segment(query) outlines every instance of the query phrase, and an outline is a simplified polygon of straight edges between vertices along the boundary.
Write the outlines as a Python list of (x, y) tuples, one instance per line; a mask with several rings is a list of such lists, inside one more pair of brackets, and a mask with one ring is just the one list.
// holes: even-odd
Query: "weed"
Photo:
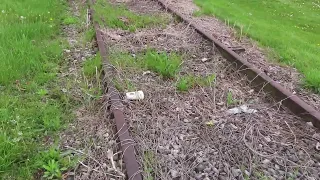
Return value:
[(86, 60), (83, 65), (83, 71), (85, 76), (91, 77), (95, 77), (96, 74), (100, 74), (102, 67), (102, 62), (100, 54), (97, 54), (94, 58)]
[(169, 18), (164, 16), (156, 15), (142, 15), (136, 14), (130, 11), (123, 5), (114, 5), (104, 0), (98, 0), (95, 5), (94, 7), (96, 15), (97, 15), (95, 20), (101, 24), (102, 25), (106, 23), (108, 27), (115, 28), (120, 28), (124, 30), (128, 30), (132, 32), (139, 28), (144, 28), (157, 25), (160, 26), (164, 26), (169, 20)]
[(187, 91), (195, 85), (195, 79), (197, 79), (193, 76), (189, 76), (191, 75), (187, 76), (184, 76), (179, 79), (176, 84), (176, 86), (178, 91)]
[(209, 75), (203, 78), (198, 79), (198, 82), (200, 86), (212, 86), (213, 82), (214, 83), (216, 76), (215, 74), (210, 74), (212, 75)]
[(131, 54), (127, 52), (122, 52), (118, 50), (111, 50), (108, 58), (109, 58), (111, 64), (112, 64), (119, 70), (131, 71), (132, 70), (136, 71), (144, 67), (144, 57), (142, 54), (134, 55)]
[(43, 165), (43, 167), (46, 171), (44, 172), (44, 176), (42, 176), (48, 179), (52, 179), (56, 178), (61, 179), (62, 177), (62, 175), (61, 170), (64, 170), (62, 169), (60, 169), (58, 162), (57, 162), (54, 160), (50, 160), (47, 165)]
[(145, 151), (143, 155), (143, 168), (146, 175), (145, 179), (148, 180), (154, 180), (154, 174), (153, 176), (154, 171), (153, 169), (153, 165), (155, 162), (155, 156), (153, 152), (149, 151)]
[(43, 97), (48, 94), (48, 91), (45, 89), (38, 89), (40, 90), (36, 93), (39, 95), (42, 97)]
[(235, 100), (231, 91), (228, 91), (227, 96), (227, 106), (229, 106), (234, 105), (238, 103), (238, 100)]
[(85, 37), (84, 35), (85, 41), (85, 42), (89, 42), (93, 40), (94, 39), (96, 34), (95, 35), (95, 31), (94, 28), (91, 28), (86, 31), (85, 32)]
[(64, 18), (63, 23), (65, 25), (77, 24), (79, 21), (76, 17), (70, 16), (66, 16), (68, 17)]
[(261, 172), (257, 171), (253, 173), (255, 174), (254, 175), (260, 180), (269, 180), (269, 178)]
[(202, 87), (207, 86), (211, 86), (214, 81), (216, 76), (213, 74), (212, 74), (205, 77), (200, 77), (191, 75), (183, 76), (179, 78), (176, 84), (177, 90), (183, 92), (188, 91), (189, 89), (194, 87), (197, 86), (197, 85)]
[(52, 147), (48, 150), (43, 152), (38, 156), (37, 157), (36, 166), (40, 167), (44, 169), (44, 173), (43, 177), (47, 179), (62, 179), (62, 172), (76, 165), (77, 161), (80, 157), (71, 156), (72, 153), (69, 151), (64, 152), (60, 152), (57, 148), (53, 147)]
[(121, 91), (122, 92), (128, 91), (127, 92), (135, 91), (138, 89), (135, 86), (130, 80), (126, 79), (115, 78), (114, 80), (113, 78), (113, 82), (117, 90)]
[(150, 70), (155, 71), (155, 72), (160, 74), (163, 78), (174, 78), (180, 67), (182, 60), (182, 56), (175, 53), (171, 53), (169, 54), (162, 52), (163, 53), (159, 53), (153, 50), (147, 50), (145, 57), (146, 67)]

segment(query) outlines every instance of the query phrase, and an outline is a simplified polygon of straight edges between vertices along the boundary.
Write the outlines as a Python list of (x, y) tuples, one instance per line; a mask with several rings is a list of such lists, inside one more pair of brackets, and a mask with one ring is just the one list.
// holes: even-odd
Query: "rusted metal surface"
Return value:
[[(115, 122), (117, 130), (117, 135), (120, 141), (121, 148), (122, 152), (122, 157), (124, 161), (127, 175), (127, 179), (132, 180), (142, 180), (142, 177), (140, 167), (135, 156), (135, 151), (134, 147), (135, 143), (133, 139), (130, 135), (128, 131), (128, 126), (125, 119), (123, 111), (123, 105), (121, 101), (119, 93), (112, 82), (113, 76), (113, 69), (109, 62), (107, 58), (107, 49), (105, 45), (101, 31), (99, 29), (99, 25), (95, 22), (93, 22), (96, 34), (96, 38), (98, 46), (103, 63), (103, 67), (105, 75), (105, 79), (104, 77), (106, 88), (106, 92), (110, 95), (111, 109)], [(92, 18), (94, 13), (91, 7), (90, 12)]]
[(209, 33), (204, 30), (203, 28), (192, 22), (192, 20), (175, 9), (165, 2), (165, 0), (158, 0), (159, 3), (166, 9), (170, 11), (177, 16), (187, 23), (206, 38), (214, 43), (214, 45), (227, 60), (233, 64), (234, 64), (235, 68), (244, 73), (248, 78), (251, 82), (252, 86), (258, 91), (262, 89), (267, 93), (268, 93), (276, 100), (280, 102), (289, 109), (295, 114), (299, 116), (305, 121), (312, 122), (315, 127), (320, 128), (320, 112), (317, 111), (312, 107), (299, 98), (297, 95), (295, 95), (273, 80), (268, 76), (260, 70), (258, 69), (220, 42)]

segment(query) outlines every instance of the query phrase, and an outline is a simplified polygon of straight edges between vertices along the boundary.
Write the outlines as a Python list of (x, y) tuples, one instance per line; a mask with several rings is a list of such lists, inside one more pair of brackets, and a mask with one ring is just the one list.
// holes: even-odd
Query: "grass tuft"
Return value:
[(70, 16), (66, 16), (68, 17), (64, 18), (63, 23), (65, 25), (78, 24), (79, 22), (79, 21), (76, 17)]
[(105, 0), (97, 0), (96, 4), (94, 5), (94, 9), (96, 14), (95, 19), (98, 22), (102, 25), (107, 24), (108, 27), (113, 28), (119, 28), (124, 30), (128, 30), (132, 32), (136, 31), (136, 29), (149, 27), (152, 26), (164, 26), (169, 21), (169, 17), (158, 15), (147, 15), (137, 14), (130, 11), (122, 4), (120, 5), (115, 5), (110, 3)]
[(179, 78), (176, 84), (176, 86), (177, 90), (181, 92), (185, 92), (192, 88), (196, 87), (194, 86), (199, 86), (203, 87), (206, 86), (210, 86), (214, 83), (216, 75), (212, 74), (205, 77), (200, 77), (192, 75), (183, 76)]
[(83, 71), (85, 76), (90, 77), (94, 77), (98, 74), (100, 74), (102, 67), (102, 62), (100, 54), (97, 54), (94, 58), (86, 60), (83, 65)]
[(153, 165), (155, 162), (156, 161), (154, 153), (151, 151), (145, 151), (143, 155), (143, 170), (146, 176), (145, 179), (148, 180), (154, 180), (154, 174)]
[(185, 92), (189, 90), (189, 89), (194, 87), (196, 83), (196, 78), (193, 76), (189, 75), (187, 76), (183, 76), (179, 78), (176, 84), (177, 90), (183, 92)]
[(145, 55), (146, 66), (148, 69), (153, 71), (159, 74), (164, 78), (174, 78), (179, 69), (182, 62), (182, 56), (175, 53), (171, 53), (169, 54), (162, 52), (163, 53), (159, 53), (154, 50), (147, 50), (146, 54)]

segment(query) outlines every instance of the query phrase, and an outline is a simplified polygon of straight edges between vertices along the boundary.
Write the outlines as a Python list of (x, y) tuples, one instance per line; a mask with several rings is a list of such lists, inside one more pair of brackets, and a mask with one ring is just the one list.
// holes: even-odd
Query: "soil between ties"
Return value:
[[(245, 77), (234, 71), (229, 63), (214, 50), (211, 43), (205, 40), (196, 31), (165, 12), (155, 1), (126, 1), (121, 3), (113, 1), (110, 3), (115, 6), (124, 3), (131, 12), (145, 16), (158, 15), (169, 18), (165, 21), (165, 26), (157, 24), (132, 31), (115, 28), (108, 28), (108, 24), (102, 29), (109, 54), (109, 59), (115, 68), (117, 73), (113, 79), (118, 89), (123, 92), (141, 90), (145, 93), (145, 99), (138, 101), (128, 101), (124, 99), (126, 117), (130, 127), (129, 131), (136, 142), (137, 156), (142, 167), (144, 179), (259, 179), (268, 177), (272, 179), (319, 178), (320, 163), (319, 154), (315, 149), (320, 133), (315, 128), (307, 126), (300, 119), (289, 112), (281, 108), (279, 102), (275, 102), (262, 92), (254, 93)], [(174, 76), (165, 78), (157, 66), (153, 70), (148, 63), (150, 58), (155, 57), (162, 62), (157, 53), (170, 63), (172, 59), (181, 58), (181, 63)], [(228, 114), (227, 110), (241, 105), (245, 105), (256, 110), (256, 113)], [(121, 17), (121, 21), (129, 25), (135, 22), (128, 17)], [(181, 82), (186, 82), (187, 91), (181, 92)]]

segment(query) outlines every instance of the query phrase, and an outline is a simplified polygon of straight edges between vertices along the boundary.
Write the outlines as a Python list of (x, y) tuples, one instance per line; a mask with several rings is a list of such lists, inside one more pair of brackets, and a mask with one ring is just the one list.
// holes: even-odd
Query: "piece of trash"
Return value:
[(228, 110), (227, 109), (227, 113), (232, 114), (239, 114), (243, 112), (244, 113), (253, 114), (251, 113), (255, 113), (258, 111), (254, 109), (249, 109), (247, 105), (241, 105), (243, 106), (233, 108)]
[(213, 125), (217, 122), (215, 120), (211, 120), (205, 123), (207, 126), (215, 126)]
[(320, 140), (320, 133), (316, 133), (314, 134), (313, 134), (312, 138), (317, 139), (319, 142)]
[(134, 92), (130, 92), (126, 93), (126, 98), (129, 100), (140, 100), (144, 99), (144, 95), (143, 91), (136, 91)]
[(224, 103), (223, 102), (219, 102), (219, 103), (216, 104), (220, 106), (224, 105)]
[(144, 71), (143, 74), (143, 76), (151, 73), (151, 71)]
[(202, 58), (202, 60), (200, 61), (204, 62), (208, 61), (208, 58)]
[(320, 151), (320, 143), (318, 141), (316, 145), (316, 150)]
[(308, 125), (312, 127), (314, 127), (312, 122), (307, 122), (307, 126)]
[(252, 94), (254, 91), (254, 89), (252, 89), (248, 91), (250, 92), (248, 93)]
[(265, 136), (267, 137), (264, 137), (267, 142), (271, 142), (271, 138), (269, 136)]
[(230, 126), (234, 129), (238, 129), (238, 127), (231, 123)]

